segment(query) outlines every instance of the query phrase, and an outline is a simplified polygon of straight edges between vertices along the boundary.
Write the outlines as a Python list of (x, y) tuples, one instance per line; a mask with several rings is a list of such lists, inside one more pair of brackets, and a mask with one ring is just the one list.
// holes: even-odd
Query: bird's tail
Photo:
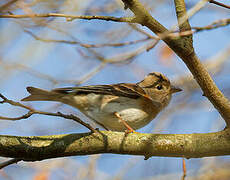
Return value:
[(22, 101), (59, 101), (62, 96), (63, 96), (62, 94), (51, 91), (48, 91), (41, 89), (33, 87), (27, 87), (27, 91), (32, 95), (29, 95), (29, 96), (22, 99)]

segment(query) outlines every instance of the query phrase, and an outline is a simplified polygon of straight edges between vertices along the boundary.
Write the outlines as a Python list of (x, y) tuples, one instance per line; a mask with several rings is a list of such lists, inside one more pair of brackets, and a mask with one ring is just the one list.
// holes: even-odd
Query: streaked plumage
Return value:
[(127, 129), (124, 125), (114, 113), (117, 112), (124, 121), (134, 129), (138, 129), (148, 124), (170, 101), (172, 94), (181, 90), (170, 85), (170, 80), (160, 73), (151, 73), (142, 81), (135, 84), (124, 83), (108, 85), (101, 85), (77, 87), (60, 88), (49, 91), (44, 90), (32, 87), (27, 87), (27, 90), (31, 95), (21, 100), (24, 101), (57, 101), (77, 108), (88, 117), (107, 129), (118, 131), (123, 131)]

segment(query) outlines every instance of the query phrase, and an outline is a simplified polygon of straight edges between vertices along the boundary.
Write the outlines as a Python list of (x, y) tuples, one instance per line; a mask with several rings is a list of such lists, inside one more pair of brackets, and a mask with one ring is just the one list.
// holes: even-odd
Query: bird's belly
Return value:
[(121, 121), (115, 114), (115, 112), (119, 114), (122, 119), (123, 120), (134, 129), (138, 129), (144, 126), (150, 122), (156, 115), (159, 111), (154, 110), (152, 103), (147, 104), (149, 103), (144, 104), (140, 103), (138, 99), (129, 99), (124, 97), (120, 98), (115, 97), (117, 98), (112, 98), (106, 103), (101, 103), (101, 106), (96, 105), (89, 108), (85, 111), (81, 111), (85, 114), (92, 119), (101, 124), (107, 128), (111, 130), (118, 131), (123, 131), (127, 129)]

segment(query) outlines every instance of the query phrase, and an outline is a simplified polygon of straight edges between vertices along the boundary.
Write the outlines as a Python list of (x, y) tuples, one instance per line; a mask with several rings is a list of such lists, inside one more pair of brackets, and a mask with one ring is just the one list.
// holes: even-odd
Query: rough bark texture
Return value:
[(32, 137), (25, 137), (1, 135), (0, 138), (0, 156), (18, 158), (27, 161), (34, 161), (65, 156), (86, 155), (102, 153), (128, 154), (131, 155), (142, 155), (148, 158), (152, 156), (182, 157), (191, 158), (195, 158), (211, 156), (217, 156), (230, 155), (230, 130), (225, 130), (217, 133), (197, 134), (147, 134), (135, 133), (126, 135), (126, 133), (102, 131), (98, 133), (69, 134), (65, 135), (42, 136)]

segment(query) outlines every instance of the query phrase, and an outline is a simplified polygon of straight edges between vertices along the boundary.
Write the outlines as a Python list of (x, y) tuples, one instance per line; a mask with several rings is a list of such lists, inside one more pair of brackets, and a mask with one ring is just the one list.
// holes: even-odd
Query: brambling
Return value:
[(154, 72), (149, 74), (141, 81), (135, 84), (128, 83), (124, 83), (108, 85), (98, 85), (78, 87), (57, 88), (49, 91), (32, 87), (27, 87), (27, 90), (31, 95), (21, 100), (24, 101), (57, 101), (75, 107), (88, 117), (107, 130), (118, 131), (124, 131), (128, 129), (130, 132), (143, 127), (153, 120), (161, 110), (165, 108), (170, 102), (172, 94), (182, 90), (171, 85), (169, 79), (161, 73)]

